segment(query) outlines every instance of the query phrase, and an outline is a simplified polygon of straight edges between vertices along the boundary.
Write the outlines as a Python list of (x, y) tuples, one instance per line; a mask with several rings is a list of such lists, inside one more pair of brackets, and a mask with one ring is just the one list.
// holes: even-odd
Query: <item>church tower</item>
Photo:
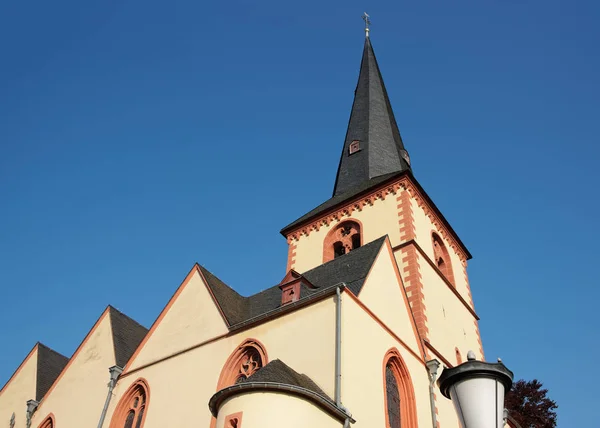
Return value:
[(411, 309), (427, 358), (437, 358), (452, 365), (457, 365), (471, 348), (483, 359), (483, 351), (467, 273), (467, 263), (471, 255), (447, 220), (413, 175), (411, 162), (400, 133), (367, 30), (354, 100), (331, 198), (282, 229), (281, 233), (286, 237), (289, 245), (287, 270), (302, 273), (386, 235), (389, 239)]

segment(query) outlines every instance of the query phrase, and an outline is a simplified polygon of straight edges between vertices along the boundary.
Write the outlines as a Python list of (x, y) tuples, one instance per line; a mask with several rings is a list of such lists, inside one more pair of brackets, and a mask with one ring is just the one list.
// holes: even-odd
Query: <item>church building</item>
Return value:
[(444, 367), (459, 365), (472, 350), (479, 361), (485, 359), (467, 272), (467, 263), (472, 255), (413, 173), (411, 160), (400, 133), (367, 30), (356, 90), (331, 198), (281, 229), (288, 245), (286, 274), (279, 283), (251, 296), (243, 296), (199, 263), (191, 268), (149, 330), (111, 306), (106, 308), (69, 358), (38, 342), (0, 391), (0, 428), (298, 428), (303, 427), (418, 428), (456, 428), (460, 425), (451, 401), (442, 395), (435, 382)]

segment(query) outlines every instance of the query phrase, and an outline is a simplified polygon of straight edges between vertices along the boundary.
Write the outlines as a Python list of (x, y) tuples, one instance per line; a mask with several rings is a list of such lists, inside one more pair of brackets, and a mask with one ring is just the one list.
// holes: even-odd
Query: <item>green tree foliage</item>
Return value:
[(512, 388), (506, 396), (505, 401), (505, 405), (511, 417), (516, 421), (524, 428), (555, 428), (557, 425), (557, 416), (555, 411), (558, 407), (555, 401), (547, 397), (548, 390), (543, 388), (542, 383), (535, 379), (531, 381), (520, 380), (514, 383)]

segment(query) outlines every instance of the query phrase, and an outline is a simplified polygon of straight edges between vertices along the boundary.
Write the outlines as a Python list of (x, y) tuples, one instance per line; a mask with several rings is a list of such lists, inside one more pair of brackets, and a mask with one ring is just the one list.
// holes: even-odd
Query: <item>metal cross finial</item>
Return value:
[(369, 35), (370, 27), (370, 23), (371, 23), (369, 15), (365, 12), (364, 11), (362, 18), (365, 22), (365, 31), (367, 38)]

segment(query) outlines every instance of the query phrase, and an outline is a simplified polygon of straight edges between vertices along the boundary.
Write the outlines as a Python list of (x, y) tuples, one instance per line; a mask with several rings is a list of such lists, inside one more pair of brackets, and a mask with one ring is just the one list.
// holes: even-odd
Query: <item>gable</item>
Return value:
[[(111, 325), (109, 314), (110, 308), (107, 308), (82, 342), (56, 380), (42, 399), (39, 406), (32, 419), (32, 426), (38, 426), (46, 416), (51, 413), (55, 415), (58, 424), (66, 426), (93, 426), (97, 424), (106, 395), (106, 387), (109, 377), (108, 368), (115, 364)], [(76, 413), (73, 409), (77, 409)]]
[(36, 388), (37, 358), (38, 360), (38, 345), (36, 344), (12, 376), (4, 386), (0, 392), (0, 421), (7, 426), (13, 413), (15, 414), (15, 427), (25, 426), (25, 410), (27, 400), (35, 398)]
[(132, 357), (125, 370), (127, 372), (176, 353), (228, 332), (225, 322), (207, 287), (199, 273), (198, 266), (194, 267), (163, 310)]
[(393, 254), (389, 240), (386, 240), (386, 244), (381, 249), (367, 277), (358, 297), (360, 301), (374, 313), (382, 322), (400, 338), (417, 354), (421, 354), (421, 347), (413, 317)]

